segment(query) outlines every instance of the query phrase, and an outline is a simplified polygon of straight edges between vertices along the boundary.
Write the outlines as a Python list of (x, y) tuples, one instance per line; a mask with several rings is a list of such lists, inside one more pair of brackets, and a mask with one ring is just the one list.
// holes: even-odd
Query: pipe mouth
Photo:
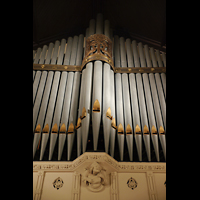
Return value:
[(147, 126), (145, 125), (143, 129), (143, 134), (145, 135), (149, 135), (149, 131)]
[(58, 127), (56, 123), (55, 123), (52, 129), (51, 133), (54, 134), (58, 134)]
[(129, 123), (126, 128), (126, 135), (131, 135), (132, 133), (132, 129)]
[(152, 125), (151, 134), (156, 135), (157, 135), (157, 131), (154, 125), (153, 127)]
[(98, 100), (96, 99), (93, 106), (93, 110), (91, 110), (95, 113), (101, 112), (100, 111), (100, 104)]
[(160, 126), (159, 132), (160, 133), (158, 134), (165, 135), (165, 132), (162, 126)]
[(79, 117), (77, 121), (76, 130), (80, 128), (81, 126), (81, 118)]
[(73, 134), (74, 132), (74, 126), (72, 122), (70, 125), (67, 133), (69, 134)]
[(63, 123), (60, 129), (59, 134), (66, 134), (66, 127), (64, 123)]
[(141, 135), (141, 130), (138, 124), (137, 124), (135, 128), (135, 134), (137, 135)]
[(124, 134), (124, 130), (122, 124), (120, 123), (118, 127), (118, 134), (123, 135)]
[(107, 118), (111, 120), (112, 120), (111, 111), (110, 106), (107, 110), (106, 115)]
[(82, 115), (80, 116), (81, 120), (85, 118), (86, 116), (86, 110), (84, 106), (82, 110)]
[(47, 134), (49, 133), (49, 126), (50, 125), (46, 124), (42, 131), (42, 133)]
[(35, 133), (40, 133), (41, 132), (41, 128), (40, 124), (38, 124), (34, 132)]

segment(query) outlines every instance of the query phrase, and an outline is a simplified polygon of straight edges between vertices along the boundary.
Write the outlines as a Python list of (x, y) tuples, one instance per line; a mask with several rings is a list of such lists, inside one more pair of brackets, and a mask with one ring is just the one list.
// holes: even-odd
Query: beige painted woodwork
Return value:
[[(166, 163), (150, 162), (119, 162), (117, 161), (106, 153), (94, 152), (86, 152), (73, 161), (56, 162), (46, 161), (41, 162), (33, 161), (33, 200), (51, 200), (103, 200), (130, 200), (134, 199), (141, 200), (166, 200)], [(89, 179), (88, 185), (83, 181), (84, 173), (88, 170), (87, 176), (91, 179)], [(100, 167), (96, 172), (92, 167), (97, 162)], [(95, 183), (92, 192), (91, 188), (88, 188), (90, 183)], [(56, 188), (52, 185), (56, 182)], [(99, 186), (101, 190), (98, 191)], [(134, 185), (133, 190), (131, 187)]]

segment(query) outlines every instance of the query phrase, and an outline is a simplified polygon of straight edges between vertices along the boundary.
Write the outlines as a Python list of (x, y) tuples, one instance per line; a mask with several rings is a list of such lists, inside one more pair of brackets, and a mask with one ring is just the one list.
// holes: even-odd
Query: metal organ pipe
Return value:
[[(150, 119), (151, 131), (151, 136), (156, 156), (158, 162), (159, 160), (159, 152), (157, 128), (154, 113), (154, 111), (158, 111), (159, 107), (159, 105), (157, 93), (155, 85), (154, 73), (153, 75), (152, 73), (148, 75), (149, 77), (149, 78), (152, 95), (152, 98), (149, 97), (151, 94), (149, 94), (150, 92), (150, 87), (147, 95), (145, 96), (150, 95), (146, 98), (150, 99), (148, 101), (147, 109), (148, 107), (148, 114)], [(147, 67), (152, 67), (151, 60), (150, 58), (148, 45), (144, 45), (145, 56), (146, 56)], [(151, 103), (154, 103), (154, 110), (153, 108), (153, 104)], [(156, 119), (158, 116), (156, 112), (156, 114)]]
[[(82, 149), (83, 153), (86, 151), (87, 141), (89, 129), (90, 115), (90, 106), (91, 98), (92, 80), (93, 68), (93, 64), (94, 63), (90, 62), (86, 64), (86, 68), (84, 72), (82, 73), (85, 73), (85, 80), (84, 84), (85, 90), (83, 98), (83, 107), (85, 110), (86, 117), (82, 119)], [(90, 19), (89, 32), (89, 36), (95, 33), (95, 21), (93, 18), (91, 21)]]
[[(150, 146), (149, 133), (148, 122), (147, 118), (146, 105), (144, 95), (143, 84), (142, 79), (142, 75), (138, 73), (136, 75), (136, 79), (138, 91), (138, 96), (140, 112), (141, 120), (141, 124), (142, 124), (141, 128), (143, 135), (143, 137), (147, 153), (148, 157), (148, 161), (150, 158)], [(131, 42), (133, 43), (132, 44), (134, 60), (135, 67), (140, 67), (139, 55), (138, 54), (137, 44), (135, 40)]]
[[(166, 104), (164, 96), (164, 92), (163, 91), (161, 82), (160, 75), (159, 73), (155, 73), (155, 80), (157, 88), (157, 92), (159, 101), (161, 114), (158, 111), (158, 109), (156, 113), (160, 118), (157, 120), (159, 132), (159, 137), (163, 151), (165, 159), (166, 159), (166, 142), (165, 138), (166, 126)], [(150, 50), (150, 54), (152, 59), (153, 67), (157, 67), (157, 63), (155, 55), (155, 52), (153, 48), (151, 46)], [(161, 118), (160, 116), (162, 115), (162, 117)]]
[[(69, 76), (69, 72), (66, 72), (67, 77), (65, 83), (65, 88), (64, 95), (62, 112), (61, 117), (59, 122), (60, 124), (59, 138), (58, 145), (58, 160), (60, 160), (64, 146), (66, 138), (68, 123), (70, 106), (71, 98), (70, 99), (72, 80), (72, 75)], [(69, 65), (70, 63), (71, 56), (72, 52), (73, 38), (71, 37), (69, 37), (67, 41), (67, 46), (63, 64), (65, 65)]]
[[(163, 119), (164, 126), (166, 127), (166, 104), (164, 96), (164, 94), (161, 81), (160, 75), (159, 73), (155, 73), (155, 77), (157, 88), (158, 94), (161, 110), (162, 115)], [(150, 54), (152, 59), (153, 65), (153, 67), (158, 67), (154, 51), (153, 47), (151, 47), (150, 50)]]
[[(122, 89), (122, 82), (121, 75), (120, 73), (116, 73), (115, 76), (115, 82), (116, 100), (116, 117), (117, 131), (119, 148), (120, 156), (120, 160), (123, 161), (124, 143), (124, 117), (123, 106)], [(119, 38), (118, 36), (114, 36), (115, 45), (114, 43), (115, 51), (115, 67), (120, 67), (120, 55), (119, 42)]]
[[(93, 81), (93, 85), (92, 108), (92, 121), (93, 127), (92, 125), (93, 135), (93, 142), (94, 150), (97, 150), (97, 148), (99, 133), (101, 119), (102, 109), (102, 74), (103, 66), (102, 61), (98, 60), (94, 62), (94, 68)], [(96, 34), (103, 34), (103, 15), (99, 13), (98, 15), (97, 13)]]
[[(76, 130), (77, 128), (77, 157), (81, 154), (81, 150), (82, 140), (81, 142), (82, 136), (82, 118), (83, 120), (82, 116), (83, 106), (83, 101), (85, 93), (85, 72), (86, 68), (85, 67), (82, 71), (81, 86), (79, 102), (78, 120), (77, 126)], [(85, 42), (86, 40), (89, 35), (89, 28), (87, 28), (86, 31)], [(85, 43), (85, 47), (86, 49), (86, 41)], [(85, 54), (85, 49), (84, 50), (84, 56)]]
[[(128, 79), (128, 75), (127, 73), (123, 73), (122, 76), (122, 88), (124, 112), (124, 120), (125, 124), (124, 129), (125, 127), (125, 132), (129, 155), (130, 161), (134, 160), (133, 159), (133, 135), (132, 120), (131, 109), (130, 100), (130, 96)], [(120, 37), (120, 45), (121, 63), (121, 67), (127, 67), (126, 53), (125, 46), (125, 42), (123, 37)]]
[[(115, 86), (114, 75), (114, 71), (112, 70), (110, 70), (110, 95), (111, 93), (110, 100), (110, 105), (112, 117), (110, 134), (110, 154), (113, 158), (114, 156), (115, 140), (117, 125), (116, 127), (116, 122), (115, 105)], [(110, 29), (110, 37), (112, 40), (113, 45), (112, 46), (112, 58), (114, 61), (114, 44), (113, 31), (114, 30)]]
[[(75, 133), (75, 129), (77, 120), (77, 115), (78, 99), (79, 95), (80, 81), (80, 72), (75, 72), (74, 75), (73, 88), (72, 95), (71, 106), (69, 118), (69, 123), (67, 124), (72, 125), (73, 123), (73, 133), (68, 131), (68, 158), (66, 159), (70, 160), (71, 153), (74, 141)], [(78, 46), (76, 60), (75, 64), (78, 65), (80, 65), (82, 60), (83, 48), (83, 44), (84, 38), (83, 34), (80, 34), (79, 37), (78, 42)]]
[[(142, 161), (142, 137), (141, 133), (140, 116), (138, 102), (138, 98), (136, 80), (136, 75), (133, 73), (132, 73), (130, 74), (129, 75), (130, 92), (131, 96), (131, 104), (132, 112), (134, 135), (139, 161)], [(127, 38), (126, 43), (127, 51), (127, 55), (128, 67), (134, 67), (133, 60), (133, 54), (131, 48), (131, 40)]]
[[(156, 126), (155, 118), (153, 109), (151, 93), (150, 91), (149, 78), (147, 73), (143, 73), (142, 76), (143, 76), (143, 80), (145, 92), (145, 96), (147, 108), (149, 122), (149, 126), (150, 130), (148, 131), (152, 134), (156, 134), (157, 133)], [(146, 64), (144, 55), (143, 46), (141, 42), (137, 45), (139, 46), (140, 58), (141, 63), (141, 67), (146, 67)], [(150, 149), (150, 134), (146, 135), (146, 146), (148, 146), (148, 151), (147, 151), (149, 154), (149, 160), (151, 160)]]
[(111, 94), (110, 99), (110, 105), (112, 117), (111, 125), (110, 130), (111, 128), (110, 133), (110, 154), (113, 158), (114, 157), (114, 153), (115, 141), (116, 130), (117, 128), (116, 123), (115, 106), (115, 88), (114, 75), (114, 71), (112, 70), (110, 70), (110, 96)]
[[(103, 111), (102, 115), (103, 114), (102, 118), (103, 124), (104, 142), (105, 146), (105, 152), (108, 153), (109, 143), (110, 135), (111, 119), (112, 121), (111, 115), (112, 111), (110, 107), (110, 69), (111, 71), (110, 66), (108, 63), (104, 63), (103, 70)], [(104, 35), (107, 35), (105, 36), (110, 37), (110, 24), (108, 20), (105, 20), (104, 23)]]
[[(72, 92), (73, 90), (74, 72), (68, 72), (68, 78), (65, 95), (65, 98), (69, 100), (65, 102), (67, 102), (66, 105), (66, 109), (63, 110), (63, 114), (65, 111), (66, 115), (66, 119), (61, 121), (61, 124), (66, 123), (67, 139), (67, 159), (68, 161), (70, 158), (72, 146), (71, 145), (73, 138), (74, 130), (74, 126), (72, 122), (70, 124), (69, 121), (70, 113), (72, 102)], [(78, 40), (78, 36), (74, 36), (73, 39), (71, 55), (69, 64), (71, 65), (75, 65), (77, 52)]]

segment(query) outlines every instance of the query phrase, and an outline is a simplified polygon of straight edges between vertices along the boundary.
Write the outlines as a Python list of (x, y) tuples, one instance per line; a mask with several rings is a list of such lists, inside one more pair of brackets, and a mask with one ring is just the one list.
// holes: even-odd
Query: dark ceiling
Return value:
[(130, 38), (156, 48), (162, 51), (166, 51), (166, 0), (33, 0), (33, 49), (35, 49), (51, 42), (72, 36), (81, 34), (81, 33), (85, 35), (85, 31), (89, 24), (89, 20), (93, 18), (96, 19), (97, 13), (103, 13), (104, 19), (110, 20), (110, 26), (113, 30), (113, 33), (126, 38)]

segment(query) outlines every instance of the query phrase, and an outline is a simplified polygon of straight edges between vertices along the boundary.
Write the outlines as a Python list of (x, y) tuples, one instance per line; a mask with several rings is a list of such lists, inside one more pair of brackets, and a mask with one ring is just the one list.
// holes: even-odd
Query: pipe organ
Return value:
[[(135, 40), (114, 35), (108, 20), (104, 20), (102, 14), (97, 14), (97, 19), (90, 19), (89, 26), (86, 30), (85, 36), (82, 34), (55, 42), (33, 51), (33, 160), (72, 160), (72, 151), (78, 157), (87, 150), (88, 145), (92, 143), (92, 148), (88, 151), (104, 151), (119, 161), (125, 161), (125, 154), (128, 155), (127, 161), (142, 161), (145, 153), (147, 161), (152, 161), (153, 154), (155, 157), (153, 161), (166, 161), (166, 54)], [(102, 138), (103, 148), (98, 146), (100, 138)]]

